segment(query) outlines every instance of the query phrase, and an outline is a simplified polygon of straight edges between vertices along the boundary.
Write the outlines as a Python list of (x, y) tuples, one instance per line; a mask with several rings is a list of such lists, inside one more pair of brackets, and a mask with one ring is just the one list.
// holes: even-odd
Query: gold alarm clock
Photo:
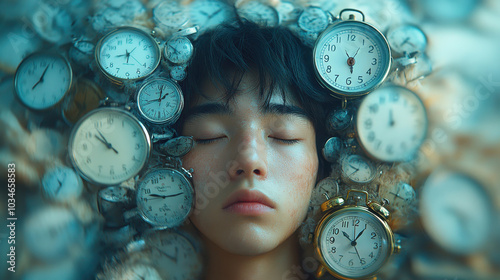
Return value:
[(338, 196), (328, 200), (321, 205), (323, 216), (315, 230), (314, 237), (314, 243), (315, 253), (321, 264), (316, 273), (316, 277), (320, 278), (327, 272), (340, 279), (366, 279), (374, 276), (394, 252), (399, 252), (401, 248), (396, 241), (393, 233), (387, 222), (390, 216), (389, 212), (379, 204), (368, 200), (368, 195), (367, 191), (349, 190), (346, 199)]

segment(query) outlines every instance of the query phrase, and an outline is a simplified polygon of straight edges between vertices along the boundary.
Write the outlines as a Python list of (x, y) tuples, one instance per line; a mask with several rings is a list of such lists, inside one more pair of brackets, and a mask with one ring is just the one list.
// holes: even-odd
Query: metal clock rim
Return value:
[[(161, 171), (165, 171), (169, 172), (176, 173), (180, 176), (185, 183), (190, 186), (189, 191), (193, 199), (190, 205), (189, 210), (181, 223), (176, 225), (166, 225), (160, 224), (152, 220), (144, 214), (143, 210), (138, 206), (137, 211), (141, 217), (145, 221), (151, 225), (157, 230), (171, 229), (180, 226), (184, 220), (188, 218), (193, 211), (195, 200), (195, 195), (192, 183), (182, 172), (173, 168), (165, 167), (160, 167), (162, 168), (157, 168), (150, 170), (143, 175), (141, 179), (137, 183), (137, 193), (139, 192), (142, 185), (145, 179), (151, 174), (155, 172)], [(139, 196), (140, 195), (136, 195), (136, 204), (138, 204)]]
[[(39, 51), (30, 54), (23, 59), (19, 64), (16, 69), (14, 76), (14, 85), (15, 97), (25, 106), (34, 111), (39, 112), (45, 112), (49, 111), (53, 108), (61, 105), (63, 101), (68, 94), (72, 89), (74, 85), (73, 82), (73, 71), (70, 63), (68, 59), (62, 55), (58, 53), (51, 51)], [(25, 62), (34, 57), (43, 55), (49, 55), (55, 57), (61, 58), (68, 68), (70, 77), (69, 85), (67, 89), (59, 101), (49, 107), (40, 109), (31, 107), (24, 102), (19, 95), (18, 88), (17, 90), (18, 82), (18, 74), (17, 76), (18, 71)]]
[[(377, 158), (375, 155), (371, 154), (363, 144), (361, 140), (359, 134), (358, 121), (359, 107), (363, 104), (364, 98), (358, 106), (358, 110), (355, 116), (354, 125), (355, 132), (356, 138), (361, 148), (367, 156), (371, 159), (376, 161), (389, 163), (406, 162), (413, 159), (418, 152), (418, 148), (415, 152), (411, 157), (397, 160), (385, 160)], [(427, 137), (428, 132), (429, 128), (429, 122), (427, 112), (427, 110), (423, 101), (415, 92), (403, 86), (398, 85), (394, 84), (390, 84), (380, 88), (380, 90), (388, 88), (398, 88), (408, 92), (412, 94), (417, 97), (417, 99), (422, 106), (425, 116), (426, 116), (425, 121), (425, 131), (421, 141), (419, 144), (419, 147), (424, 143)]]
[[(332, 210), (327, 210), (317, 225), (314, 232), (313, 248), (316, 255), (318, 257), (321, 264), (330, 274), (334, 276), (344, 280), (361, 279), (366, 279), (370, 277), (375, 275), (381, 267), (385, 265), (394, 251), (395, 245), (395, 240), (394, 235), (387, 221), (385, 221), (371, 210), (371, 209), (365, 206), (343, 205), (336, 209)], [(387, 241), (388, 249), (385, 259), (381, 264), (380, 268), (371, 273), (369, 274), (357, 277), (351, 277), (338, 273), (331, 269), (325, 261), (324, 255), (321, 250), (319, 245), (320, 243), (320, 234), (323, 230), (328, 222), (332, 219), (346, 212), (351, 212), (353, 211), (361, 211), (366, 213), (372, 217), (377, 221), (381, 223), (383, 230), (387, 237)]]
[[(146, 167), (150, 157), (152, 145), (151, 142), (151, 138), (148, 131), (144, 125), (132, 114), (124, 109), (112, 107), (102, 107), (93, 110), (87, 113), (79, 119), (77, 123), (73, 127), (68, 142), (68, 155), (70, 159), (71, 163), (74, 168), (82, 178), (91, 183), (96, 185), (103, 186), (109, 186), (118, 185), (122, 182), (126, 181), (140, 173)], [(140, 128), (144, 135), (146, 140), (147, 149), (147, 154), (145, 159), (141, 166), (136, 173), (129, 176), (121, 182), (114, 184), (110, 185), (105, 182), (99, 182), (95, 180), (84, 174), (76, 163), (73, 154), (73, 148), (75, 136), (77, 130), (86, 119), (93, 115), (105, 110), (109, 110), (119, 112), (131, 118)]]
[[(342, 178), (344, 176), (346, 180), (353, 184), (358, 185), (368, 184), (372, 182), (375, 178), (376, 177), (379, 170), (379, 169), (374, 163), (366, 160), (370, 160), (362, 155), (356, 154), (349, 154), (342, 157), (341, 158), (340, 168)], [(373, 173), (367, 181), (359, 182), (354, 181), (348, 176), (344, 170), (344, 162), (351, 158), (351, 157), (355, 157), (360, 158), (369, 165), (370, 169), (372, 169)]]
[[(143, 30), (132, 26), (120, 26), (109, 32), (104, 35), (98, 42), (95, 47), (94, 55), (99, 69), (105, 76), (113, 82), (120, 85), (126, 82), (134, 82), (145, 78), (151, 75), (158, 67), (161, 61), (161, 53), (159, 45), (155, 38)], [(158, 58), (155, 64), (150, 73), (144, 76), (138, 78), (132, 79), (123, 79), (113, 76), (105, 71), (101, 64), (100, 55), (100, 51), (102, 47), (104, 41), (113, 35), (119, 32), (121, 32), (124, 30), (131, 30), (140, 33), (150, 39), (153, 44), (156, 53)]]
[[(391, 68), (392, 62), (392, 58), (391, 49), (386, 37), (384, 36), (382, 32), (372, 25), (363, 21), (360, 21), (351, 19), (343, 20), (340, 19), (336, 22), (335, 22), (326, 28), (318, 37), (314, 46), (313, 51), (313, 62), (315, 75), (322, 86), (331, 91), (330, 96), (341, 99), (352, 99), (361, 97), (366, 95), (373, 91), (382, 85), (386, 79), (389, 74)], [(354, 92), (350, 92), (336, 89), (325, 81), (323, 79), (318, 71), (318, 67), (315, 56), (318, 46), (319, 48), (318, 42), (324, 37), (333, 29), (343, 24), (359, 24), (364, 25), (375, 32), (382, 40), (386, 47), (388, 60), (387, 66), (382, 75), (379, 82), (377, 82), (374, 86), (367, 90)]]
[[(184, 100), (182, 90), (178, 84), (175, 80), (167, 78), (159, 77), (151, 79), (144, 83), (139, 89), (137, 93), (136, 100), (136, 105), (142, 117), (144, 117), (147, 121), (151, 123), (160, 125), (167, 124), (171, 124), (177, 121), (183, 109), (184, 105)], [(165, 81), (171, 84), (175, 87), (180, 97), (179, 100), (179, 105), (172, 117), (166, 120), (162, 121), (154, 120), (147, 116), (140, 106), (139, 102), (139, 98), (144, 88), (153, 82), (158, 80)]]

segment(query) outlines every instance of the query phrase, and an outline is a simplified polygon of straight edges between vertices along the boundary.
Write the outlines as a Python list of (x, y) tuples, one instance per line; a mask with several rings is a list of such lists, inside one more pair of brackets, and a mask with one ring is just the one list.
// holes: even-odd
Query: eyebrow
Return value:
[[(220, 103), (207, 103), (195, 106), (190, 109), (187, 115), (187, 119), (190, 119), (207, 115), (229, 115), (233, 114), (233, 110), (226, 104)], [(297, 106), (271, 103), (266, 106), (262, 106), (261, 111), (264, 114), (289, 115), (293, 115), (302, 118), (310, 119), (310, 115), (306, 113), (306, 111), (301, 108)]]

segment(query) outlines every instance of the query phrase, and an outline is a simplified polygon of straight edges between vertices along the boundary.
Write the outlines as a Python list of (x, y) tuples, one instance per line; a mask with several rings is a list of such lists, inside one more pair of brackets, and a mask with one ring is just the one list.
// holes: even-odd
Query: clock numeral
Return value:
[(140, 149), (140, 145), (138, 144), (135, 145), (135, 150), (139, 150)]
[(336, 35), (336, 40), (337, 38), (336, 43), (341, 43), (341, 37), (338, 35)]
[(144, 190), (144, 194), (150, 194), (151, 193), (151, 189), (142, 189)]
[(127, 171), (127, 169), (126, 164), (122, 164), (122, 169), (123, 171)]
[(377, 236), (375, 232), (372, 232), (371, 235), (371, 239), (375, 239), (376, 237)]
[(144, 45), (143, 48), (143, 50), (147, 50), (148, 46), (149, 45)]
[(335, 242), (335, 238), (333, 236), (329, 238), (330, 243), (333, 244)]
[(329, 57), (330, 56), (326, 55), (324, 57), (324, 62), (328, 62), (329, 61)]
[(399, 94), (394, 93), (392, 94), (391, 95), (391, 101), (396, 102), (399, 100)]
[(371, 75), (371, 68), (369, 68), (366, 72), (366, 74)]
[(114, 119), (115, 118), (110, 117), (107, 118), (107, 123), (111, 125), (112, 123), (113, 125)]
[(367, 119), (366, 119), (364, 123), (366, 129), (368, 129), (368, 130), (372, 128), (373, 122), (371, 118)]
[(373, 142), (375, 139), (375, 135), (374, 131), (370, 131), (367, 137), (367, 139), (369, 142)]
[(374, 245), (373, 249), (378, 249), (379, 247), (378, 243), (374, 243)]
[(332, 230), (335, 235), (338, 235), (339, 233), (339, 229), (337, 228), (335, 228)]
[(331, 253), (335, 254), (336, 252), (336, 247), (332, 247), (331, 249)]
[(118, 42), (117, 40), (117, 45), (122, 45), (123, 43), (122, 39), (121, 41), (120, 39)]
[(326, 71), (327, 73), (331, 73), (331, 66), (329, 66), (331, 65), (327, 66)]
[(371, 65), (376, 65), (377, 63), (377, 59), (375, 58), (373, 58)]
[(89, 164), (91, 163), (91, 158), (89, 157), (86, 158), (86, 163)]
[(388, 145), (386, 148), (387, 155), (388, 154), (393, 154), (394, 150), (393, 152), (393, 146), (392, 145)]
[(376, 150), (379, 150), (381, 145), (381, 141), (380, 140), (376, 140), (375, 142), (375, 146), (374, 144)]
[(351, 83), (351, 77), (348, 77), (346, 80), (346, 84), (349, 85), (351, 85), (352, 81)]
[(355, 41), (356, 37), (354, 34), (347, 34), (347, 41)]
[(327, 51), (331, 51), (332, 52), (336, 51), (336, 45), (332, 44), (328, 44)]
[(375, 114), (378, 112), (378, 108), (379, 108), (377, 104), (373, 104), (369, 106), (369, 109), (370, 113)]
[(349, 224), (349, 222), (347, 221), (342, 221), (342, 225), (340, 225), (344, 228), (348, 228)]
[(127, 38), (126, 40), (126, 44), (132, 44), (133, 43), (133, 39), (131, 38)]
[(354, 263), (353, 259), (352, 259), (348, 262), (349, 266), (353, 266), (354, 264)]
[(113, 168), (114, 167), (111, 167), (110, 172), (109, 172), (111, 176), (114, 176), (115, 172)]
[(124, 74), (128, 77), (131, 75), (129, 74), (131, 73), (127, 72)]
[(140, 73), (141, 73), (139, 68), (138, 67), (136, 73), (140, 75)]
[(133, 131), (132, 136), (132, 137), (136, 137), (137, 135), (137, 131)]
[(360, 259), (360, 264), (363, 265), (367, 264), (366, 263), (365, 259), (363, 258)]
[(355, 227), (359, 226), (360, 220), (359, 219), (355, 219), (354, 221), (353, 219), (353, 226)]
[(141, 66), (146, 67), (147, 67), (146, 63), (145, 63)]
[(337, 80), (339, 76), (340, 75), (335, 75), (335, 81), (333, 82), (337, 82)]
[(117, 47), (115, 46), (108, 45), (108, 49), (109, 51), (116, 50)]
[(369, 255), (369, 257), (373, 259), (374, 257), (374, 255), (372, 251)]
[(85, 152), (88, 148), (87, 144), (85, 142), (82, 146), (82, 147)]
[(109, 67), (113, 68), (113, 63), (111, 62), (109, 66)]
[(373, 53), (374, 49), (374, 46), (372, 45), (369, 46), (369, 52), (368, 50), (369, 53)]
[(158, 184), (159, 182), (159, 178), (155, 178), (151, 179), (151, 184)]
[(362, 76), (358, 76), (358, 83), (363, 83), (363, 77)]
[(150, 55), (146, 55), (146, 59), (150, 59)]

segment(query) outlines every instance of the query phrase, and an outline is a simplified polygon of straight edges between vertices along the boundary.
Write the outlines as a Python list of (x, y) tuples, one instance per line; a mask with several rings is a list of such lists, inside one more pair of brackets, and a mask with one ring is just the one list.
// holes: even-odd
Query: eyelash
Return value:
[(221, 138), (212, 138), (210, 139), (197, 139), (194, 141), (198, 144), (210, 144), (220, 139)]
[[(278, 142), (288, 145), (290, 145), (298, 143), (300, 141), (297, 139), (284, 139), (272, 137), (269, 137), (272, 139)], [(197, 139), (194, 141), (198, 144), (210, 144), (222, 138), (211, 138), (209, 139)]]

